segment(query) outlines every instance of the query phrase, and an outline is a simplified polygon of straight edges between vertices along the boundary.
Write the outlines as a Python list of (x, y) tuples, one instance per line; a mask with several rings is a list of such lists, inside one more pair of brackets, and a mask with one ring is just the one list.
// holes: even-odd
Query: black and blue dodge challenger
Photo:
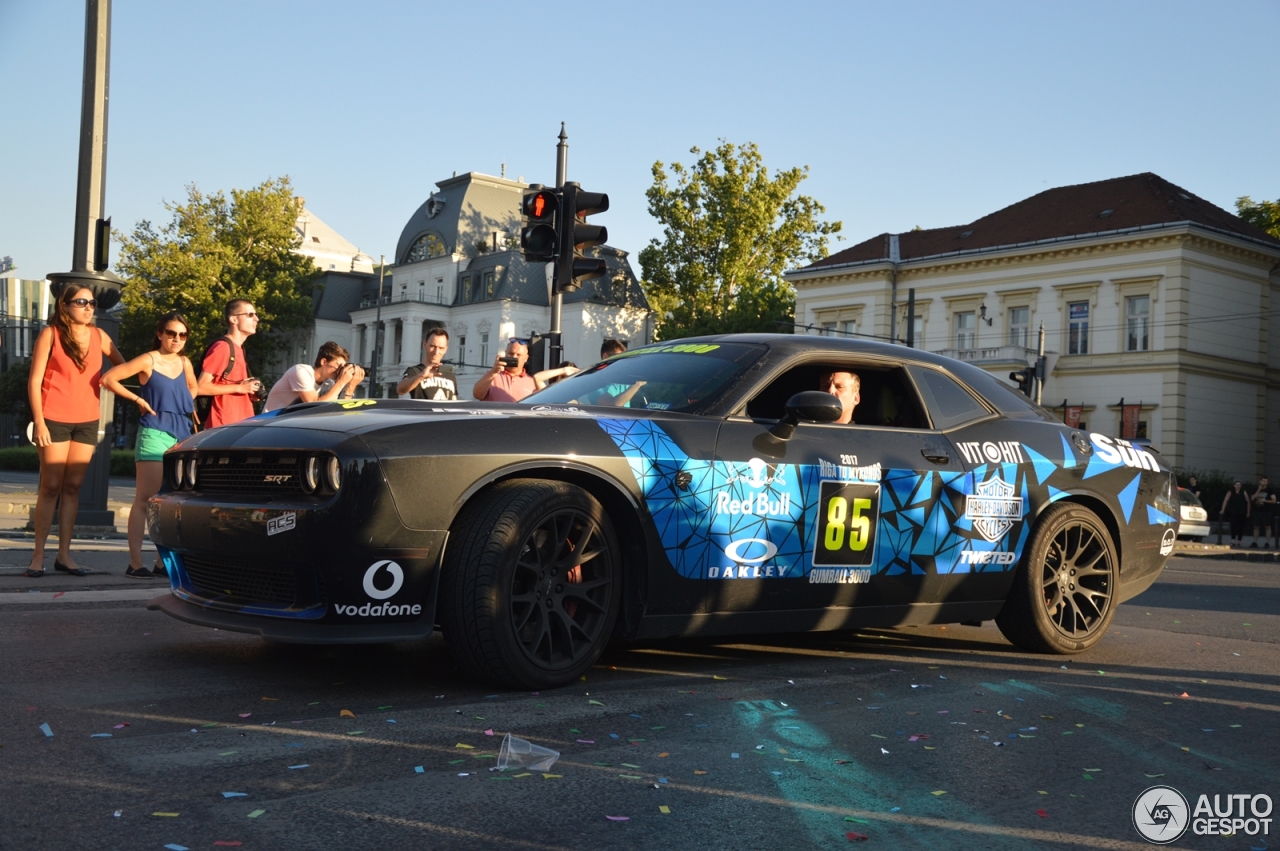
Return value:
[[(194, 624), (259, 634), (268, 640), (308, 643), (384, 642), (426, 637), (439, 628), (459, 665), (476, 677), (512, 687), (547, 687), (570, 682), (592, 665), (611, 639), (780, 632), (991, 620), (1014, 645), (1040, 653), (1078, 653), (1100, 640), (1119, 605), (1156, 581), (1173, 547), (1179, 517), (1173, 476), (1156, 451), (1108, 436), (1072, 429), (976, 366), (900, 346), (811, 336), (726, 334), (651, 345), (614, 357), (513, 405), (370, 399), (304, 404), (192, 436), (165, 455), (165, 485), (148, 506), (148, 529), (170, 574), (171, 590), (148, 606)], [(861, 380), (853, 423), (843, 425), (837, 397), (818, 391), (823, 374), (850, 370)]]

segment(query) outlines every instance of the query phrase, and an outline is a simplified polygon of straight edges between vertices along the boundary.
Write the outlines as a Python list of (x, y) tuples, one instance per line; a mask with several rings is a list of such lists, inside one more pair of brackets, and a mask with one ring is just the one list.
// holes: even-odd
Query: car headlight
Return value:
[(307, 493), (313, 493), (316, 489), (319, 482), (319, 459), (313, 455), (306, 458), (303, 464), (303, 473), (302, 480), (303, 490)]
[(198, 465), (196, 457), (194, 455), (186, 461), (185, 468), (184, 482), (187, 489), (195, 489), (197, 478), (197, 469)]
[(328, 461), (325, 468), (325, 473), (326, 483), (329, 488), (336, 493), (339, 489), (341, 484), (341, 461), (335, 456), (331, 456)]
[(175, 461), (172, 470), (172, 484), (175, 489), (183, 487), (184, 465), (184, 458), (178, 457)]

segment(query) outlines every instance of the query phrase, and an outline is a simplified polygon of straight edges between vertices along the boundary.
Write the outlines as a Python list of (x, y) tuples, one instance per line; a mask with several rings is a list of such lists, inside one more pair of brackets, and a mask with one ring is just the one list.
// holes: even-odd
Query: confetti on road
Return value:
[(564, 775), (556, 774), (543, 773), (544, 779), (560, 779)]
[(346, 709), (340, 710), (340, 717), (355, 718), (355, 714), (350, 710)]
[(577, 739), (575, 742), (585, 744), (595, 744), (594, 740), (581, 739)]
[(491, 737), (495, 735), (494, 730), (490, 728), (491, 729), (488, 729), (484, 730), (484, 734)]
[(425, 772), (424, 766), (419, 765), (414, 768), (415, 773), (421, 774)]
[(151, 815), (154, 817), (161, 817), (174, 818), (179, 817), (179, 813), (175, 812), (153, 812)]
[(693, 774), (698, 775), (704, 775), (708, 773), (704, 770), (694, 770)]
[(462, 749), (475, 750), (474, 746), (462, 743), (455, 744), (455, 749)]
[(276, 698), (263, 696), (262, 700), (267, 701), (277, 701), (280, 699)]
[(887, 755), (891, 753), (882, 747), (880, 749), (882, 754), (883, 754)]
[(53, 737), (53, 733), (48, 723), (47, 722), (42, 724), (38, 727), (44, 734), (47, 737)]
[(91, 734), (90, 738), (109, 738), (114, 736), (110, 733), (94, 733), (96, 734)]
[(590, 706), (592, 705), (602, 707), (606, 705), (602, 702), (594, 699), (590, 699), (587, 704)]
[(131, 724), (127, 722), (124, 722), (113, 726), (113, 729), (120, 729), (131, 726)]
[(611, 821), (618, 822), (625, 822), (630, 820), (630, 817), (626, 816), (620, 816), (606, 815), (606, 818)]
[(849, 841), (867, 841), (870, 836), (856, 832), (847, 832), (845, 835)]
[(256, 809), (248, 814), (247, 817), (256, 819), (267, 812), (263, 809)]
[(1037, 816), (1044, 818), (1048, 818), (1048, 814), (1046, 810), (1042, 809), (1037, 809), (1036, 812)]
[(309, 764), (300, 764), (296, 765), (287, 766), (289, 770), (293, 770), (304, 769), (310, 767)]
[(230, 791), (226, 791), (221, 793), (225, 800), (226, 799), (241, 797), (247, 797), (247, 793)]
[(169, 849), (169, 851), (189, 851), (188, 847), (184, 846), (174, 843), (169, 843), (164, 846), (165, 849)]
[(237, 840), (217, 840), (213, 842), (213, 846), (236, 847), (242, 846), (242, 842)]
[(948, 793), (944, 790), (936, 790), (931, 793), (932, 795), (937, 796), (942, 796)]
[(240, 713), (239, 716), (241, 718), (246, 718), (250, 717), (252, 713), (248, 712), (249, 713)]
[(659, 805), (659, 812), (663, 814), (670, 814), (671, 812), (669, 806), (665, 805)]

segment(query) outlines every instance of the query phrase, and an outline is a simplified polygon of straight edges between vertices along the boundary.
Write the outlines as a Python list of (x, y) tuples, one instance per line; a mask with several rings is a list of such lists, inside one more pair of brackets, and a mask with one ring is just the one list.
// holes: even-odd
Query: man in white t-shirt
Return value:
[(314, 365), (297, 364), (289, 369), (271, 389), (264, 407), (264, 412), (274, 411), (299, 402), (332, 401), (340, 397), (350, 399), (365, 377), (363, 369), (358, 365), (348, 363), (349, 353), (337, 343), (328, 341), (321, 346)]

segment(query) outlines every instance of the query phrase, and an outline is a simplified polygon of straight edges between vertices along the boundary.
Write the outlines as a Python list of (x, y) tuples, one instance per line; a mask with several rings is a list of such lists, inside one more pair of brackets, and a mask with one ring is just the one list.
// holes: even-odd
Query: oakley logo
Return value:
[(284, 483), (291, 479), (293, 475), (268, 475), (264, 477), (263, 481), (267, 483)]

